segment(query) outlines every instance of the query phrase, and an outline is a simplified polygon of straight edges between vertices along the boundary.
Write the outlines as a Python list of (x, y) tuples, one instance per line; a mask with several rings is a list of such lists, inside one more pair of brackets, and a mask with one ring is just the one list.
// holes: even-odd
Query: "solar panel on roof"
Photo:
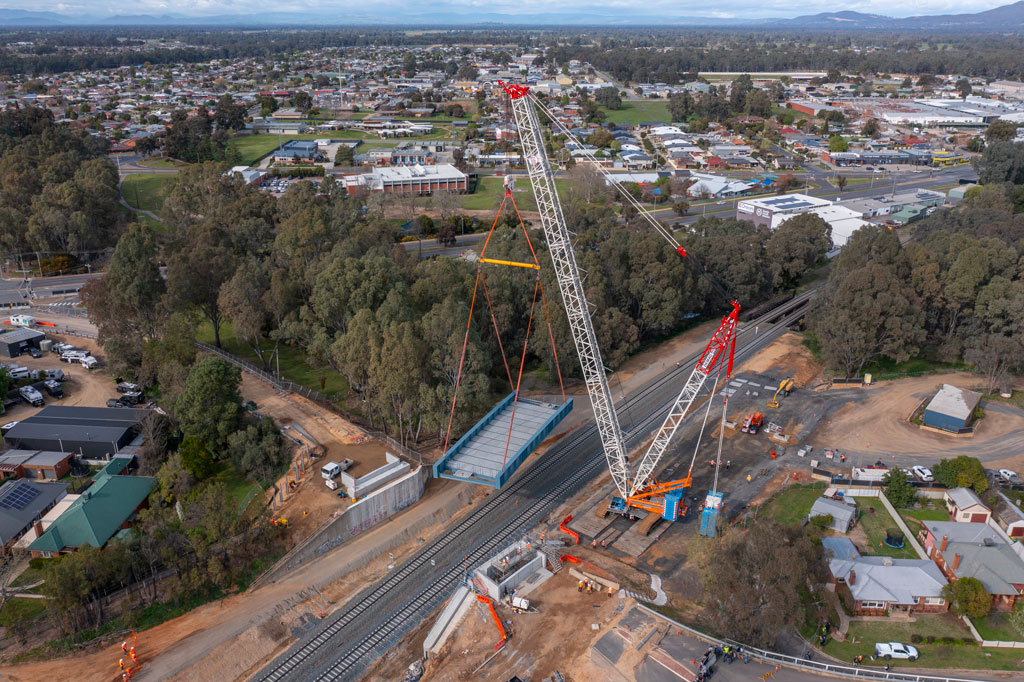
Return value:
[(19, 484), (13, 487), (5, 494), (0, 499), (0, 508), (22, 510), (38, 496), (39, 491), (33, 487), (19, 482)]

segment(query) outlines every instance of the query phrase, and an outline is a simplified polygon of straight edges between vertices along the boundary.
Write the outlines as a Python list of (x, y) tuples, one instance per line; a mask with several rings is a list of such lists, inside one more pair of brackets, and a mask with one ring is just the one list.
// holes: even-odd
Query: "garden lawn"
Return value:
[(171, 174), (152, 174), (144, 173), (127, 175), (123, 178), (121, 189), (123, 197), (128, 204), (135, 208), (159, 213), (161, 209), (165, 198), (173, 186), (175, 175)]
[[(916, 622), (898, 621), (851, 621), (846, 641), (840, 642), (829, 640), (824, 649), (825, 653), (849, 664), (856, 655), (865, 655), (865, 666), (872, 665), (882, 668), (886, 661), (869, 661), (876, 642), (896, 641), (911, 644), (919, 650), (920, 658), (914, 662), (895, 660), (887, 662), (894, 667), (915, 667), (978, 670), (990, 669), (1005, 670), (1024, 670), (1020, 650), (1008, 649), (982, 648), (973, 643), (969, 644), (927, 643), (927, 637), (953, 637), (960, 641), (972, 638), (964, 623), (950, 613), (940, 614), (915, 614)], [(917, 643), (912, 642), (913, 635), (919, 635), (924, 641)]]
[(657, 121), (666, 123), (671, 122), (667, 100), (639, 100), (637, 101), (623, 101), (621, 109), (611, 110), (601, 107), (607, 116), (606, 121), (613, 123), (625, 123), (633, 125), (643, 122)]
[(807, 485), (797, 485), (791, 486), (761, 508), (759, 515), (767, 517), (782, 525), (798, 525), (807, 515), (815, 500), (822, 495), (825, 488), (824, 482)]
[(856, 497), (858, 512), (857, 523), (867, 537), (867, 545), (865, 554), (888, 556), (895, 558), (920, 559), (907, 539), (903, 548), (896, 549), (884, 544), (887, 529), (898, 527), (896, 523), (884, 506), (879, 500), (872, 498)]
[[(310, 365), (301, 349), (282, 344), (279, 348), (279, 363), (281, 375), (288, 380), (315, 390), (333, 398), (344, 399), (349, 393), (347, 382), (341, 376), (325, 365)], [(228, 321), (221, 325), (221, 340), (223, 349), (258, 366), (261, 364), (253, 349), (245, 342), (235, 337), (233, 329)], [(197, 328), (197, 339), (213, 345), (214, 339), (212, 327), (207, 321)], [(320, 385), (320, 377), (324, 377), (324, 387)], [(274, 362), (274, 370), (278, 363)]]
[(973, 625), (984, 640), (993, 641), (1024, 641), (1024, 635), (1011, 624), (1008, 612), (992, 611), (986, 618), (972, 620)]
[[(269, 134), (235, 136), (229, 143), (238, 151), (240, 164), (252, 165), (269, 154), (278, 147), (279, 143), (285, 143), (291, 140), (338, 139), (379, 140), (378, 136), (373, 134), (362, 131), (347, 130), (345, 131), (330, 131), (281, 136)], [(411, 141), (449, 139), (451, 134), (450, 127), (445, 125), (435, 126), (434, 134), (417, 136), (401, 139)], [(366, 146), (393, 146), (398, 142), (393, 140), (384, 144), (370, 145)], [(361, 153), (364, 147), (360, 146), (355, 153)]]
[(914, 508), (901, 508), (897, 510), (911, 531), (915, 532), (923, 526), (917, 521), (950, 521), (949, 516), (939, 500), (922, 500), (922, 508), (918, 509)]

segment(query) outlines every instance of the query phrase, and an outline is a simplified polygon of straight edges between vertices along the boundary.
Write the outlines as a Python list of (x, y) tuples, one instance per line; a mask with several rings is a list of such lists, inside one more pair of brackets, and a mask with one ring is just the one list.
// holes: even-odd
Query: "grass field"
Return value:
[[(376, 135), (360, 131), (333, 131), (280, 136), (268, 134), (236, 136), (230, 142), (239, 153), (241, 164), (252, 165), (277, 148), (279, 144), (292, 140), (337, 139), (355, 139), (369, 141), (380, 141), (380, 144), (367, 144), (367, 148), (373, 146), (393, 146), (402, 140), (419, 141), (449, 139), (451, 134), (450, 125), (435, 126), (435, 132), (429, 135), (418, 136), (387, 141), (381, 141)], [(365, 149), (361, 145), (357, 151)]]
[(164, 200), (172, 188), (175, 176), (171, 174), (131, 174), (124, 177), (122, 181), (122, 193), (127, 203), (135, 208), (151, 211), (157, 214), (161, 210)]
[(224, 463), (216, 474), (210, 477), (209, 481), (214, 482), (220, 482), (225, 485), (227, 493), (233, 502), (232, 511), (237, 511), (239, 505), (253, 487), (254, 483), (250, 481), (237, 472), (234, 467), (229, 464)]
[(887, 556), (895, 558), (920, 559), (908, 540), (903, 548), (897, 549), (884, 544), (887, 529), (896, 528), (896, 523), (880, 500), (872, 498), (857, 497), (858, 517), (857, 523), (867, 537), (867, 545), (871, 549), (864, 554)]
[[(480, 176), (476, 192), (472, 194), (463, 195), (461, 206), (464, 210), (497, 210), (503, 196), (504, 186), (503, 178), (495, 176)], [(518, 182), (513, 196), (520, 211), (536, 211), (536, 201), (531, 187), (528, 182)], [(555, 186), (560, 198), (564, 201), (569, 188), (569, 178), (555, 178)]]
[(607, 116), (606, 121), (613, 123), (625, 123), (635, 125), (642, 122), (652, 121), (671, 122), (671, 117), (668, 110), (668, 103), (664, 100), (640, 100), (636, 101), (623, 101), (622, 108), (615, 110), (611, 110), (601, 107)]
[(23, 623), (33, 621), (43, 614), (46, 610), (46, 600), (40, 599), (16, 597), (11, 597), (4, 605), (2, 610), (0, 610), (0, 624), (6, 627), (15, 622), (19, 622)]
[(822, 495), (825, 488), (824, 482), (807, 485), (797, 485), (791, 486), (761, 509), (759, 515), (768, 517), (783, 525), (797, 525), (806, 517), (815, 500)]
[[(850, 662), (857, 655), (865, 655), (865, 665), (874, 665), (880, 668), (886, 662), (869, 660), (875, 642), (893, 641), (911, 643), (912, 635), (918, 635), (926, 641), (913, 645), (920, 651), (920, 659), (914, 662), (892, 660), (888, 663), (894, 667), (908, 666), (917, 667), (978, 670), (983, 669), (1010, 670), (1024, 670), (1020, 650), (1008, 649), (982, 648), (973, 644), (953, 644), (941, 642), (941, 637), (952, 637), (961, 640), (970, 638), (970, 634), (962, 622), (950, 613), (942, 614), (915, 614), (916, 622), (896, 621), (852, 621), (845, 642), (829, 641), (824, 648), (824, 652), (842, 661)], [(927, 643), (928, 636), (940, 640), (931, 644)]]
[[(348, 386), (344, 378), (325, 365), (314, 365), (307, 362), (307, 356), (299, 349), (283, 344), (279, 348), (279, 363), (281, 375), (291, 381), (330, 396), (337, 394), (343, 397), (348, 395)], [(223, 349), (258, 366), (260, 362), (254, 350), (246, 343), (236, 337), (229, 321), (221, 325), (221, 340)], [(197, 328), (197, 339), (212, 344), (214, 340), (212, 327), (207, 321)], [(325, 381), (321, 387), (321, 377)]]

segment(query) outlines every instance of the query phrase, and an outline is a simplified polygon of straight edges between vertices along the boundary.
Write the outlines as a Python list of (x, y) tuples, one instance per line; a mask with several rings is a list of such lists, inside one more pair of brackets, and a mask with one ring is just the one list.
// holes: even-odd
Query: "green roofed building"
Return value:
[(33, 542), (29, 546), (32, 557), (51, 558), (60, 554), (73, 552), (85, 544), (102, 547), (121, 530), (131, 526), (138, 510), (144, 507), (155, 484), (155, 478), (134, 476), (114, 476), (101, 472), (90, 487)]

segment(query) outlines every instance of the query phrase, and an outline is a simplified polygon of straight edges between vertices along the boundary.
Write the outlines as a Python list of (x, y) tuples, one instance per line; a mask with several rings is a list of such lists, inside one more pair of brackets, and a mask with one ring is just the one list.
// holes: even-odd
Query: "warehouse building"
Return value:
[(5, 433), (4, 440), (8, 447), (27, 450), (74, 453), (85, 459), (106, 461), (138, 439), (143, 423), (151, 414), (152, 410), (49, 405), (33, 416), (19, 422)]
[(11, 358), (15, 358), (25, 352), (30, 348), (40, 348), (40, 342), (46, 337), (43, 333), (37, 330), (23, 328), (0, 334), (0, 349)]
[(372, 192), (397, 193), (414, 193), (422, 195), (428, 195), (438, 191), (465, 192), (467, 188), (468, 176), (449, 164), (439, 164), (432, 166), (419, 165), (411, 166), (376, 168), (370, 173), (357, 175), (343, 176), (349, 195), (360, 195)]
[(736, 219), (752, 222), (756, 225), (774, 230), (785, 221), (802, 214), (813, 213), (829, 224), (832, 229), (832, 240), (835, 247), (843, 247), (854, 232), (867, 224), (863, 219), (860, 213), (841, 204), (813, 196), (798, 194), (791, 194), (761, 199), (754, 199), (737, 202)]
[(957, 433), (967, 428), (973, 420), (975, 410), (979, 405), (981, 398), (980, 393), (956, 387), (948, 384), (944, 384), (924, 409), (923, 423), (928, 426), (950, 432)]

